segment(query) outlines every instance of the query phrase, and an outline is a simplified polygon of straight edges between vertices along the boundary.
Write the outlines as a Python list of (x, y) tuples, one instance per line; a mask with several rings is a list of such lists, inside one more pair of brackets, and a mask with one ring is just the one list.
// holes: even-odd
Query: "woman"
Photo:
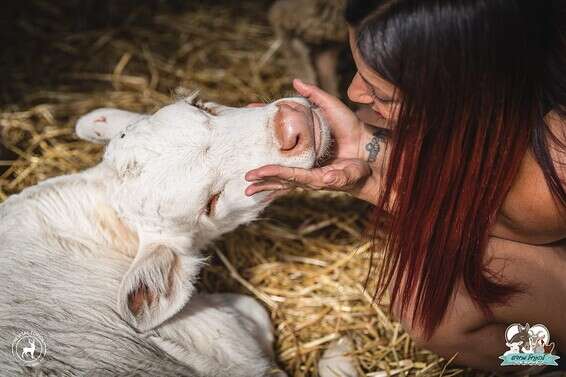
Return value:
[(308, 171), (268, 165), (249, 172), (246, 178), (254, 183), (247, 189), (248, 196), (263, 190), (284, 190), (297, 184), (315, 189), (341, 190), (374, 204), (376, 214), (387, 212), (391, 217), (385, 260), (378, 276), (382, 294), (389, 287), (394, 314), (417, 343), (448, 358), (457, 353), (456, 363), (487, 370), (511, 371), (514, 367), (500, 367), (500, 356), (507, 350), (504, 333), (510, 323), (546, 324), (557, 347), (555, 353), (566, 347), (566, 219), (566, 194), (562, 182), (566, 177), (564, 145), (566, 121), (566, 7), (561, 0), (384, 0), (380, 1), (350, 1), (347, 12), (351, 48), (358, 71), (351, 83), (347, 94), (352, 101), (372, 107), (371, 119), (364, 119), (381, 129), (366, 125), (340, 101), (316, 87), (294, 80), (295, 89), (321, 108), (332, 125), (337, 147), (335, 159), (325, 166)]

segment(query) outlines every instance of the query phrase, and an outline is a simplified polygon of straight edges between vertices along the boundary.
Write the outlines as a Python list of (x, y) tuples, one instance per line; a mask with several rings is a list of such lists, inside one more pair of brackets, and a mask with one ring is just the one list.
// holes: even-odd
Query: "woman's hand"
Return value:
[(375, 203), (379, 189), (379, 178), (375, 171), (376, 153), (380, 148), (379, 143), (385, 140), (376, 138), (372, 133), (371, 127), (366, 126), (346, 105), (336, 98), (313, 85), (307, 85), (298, 80), (294, 80), (293, 84), (298, 93), (305, 97), (312, 103), (318, 106), (328, 122), (335, 141), (335, 149), (331, 160), (324, 166), (311, 169), (290, 168), (277, 165), (268, 165), (249, 171), (246, 175), (246, 180), (255, 182), (246, 189), (247, 196), (263, 191), (285, 191), (298, 186), (317, 190), (321, 189), (343, 191), (370, 202)]
[(335, 159), (348, 158), (360, 158), (362, 150), (361, 146), (362, 138), (362, 133), (364, 126), (363, 122), (343, 103), (337, 98), (331, 95), (314, 85), (308, 85), (295, 78), (293, 85), (297, 92), (319, 108), (331, 128), (332, 134), (335, 141)]

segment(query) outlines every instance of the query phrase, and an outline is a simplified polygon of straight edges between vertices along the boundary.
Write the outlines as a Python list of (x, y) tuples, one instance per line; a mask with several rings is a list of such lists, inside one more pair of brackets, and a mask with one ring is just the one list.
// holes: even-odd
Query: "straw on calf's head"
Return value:
[(235, 229), (238, 225), (254, 220), (269, 202), (268, 193), (261, 193), (250, 198), (243, 193), (248, 184), (243, 177), (247, 171), (269, 163), (309, 169), (328, 148), (330, 136), (327, 125), (306, 100), (298, 98), (280, 100), (260, 108), (232, 108), (211, 103), (197, 104), (192, 97), (164, 107), (151, 116), (113, 109), (98, 109), (82, 117), (77, 124), (76, 130), (78, 137), (107, 145), (102, 164), (112, 172), (113, 181), (108, 186), (108, 195), (119, 216), (138, 232), (139, 248), (133, 264), (123, 280), (118, 300), (119, 309), (124, 318), (142, 330), (157, 326), (179, 310), (189, 300), (200, 263), (193, 250), (198, 250), (221, 234)]

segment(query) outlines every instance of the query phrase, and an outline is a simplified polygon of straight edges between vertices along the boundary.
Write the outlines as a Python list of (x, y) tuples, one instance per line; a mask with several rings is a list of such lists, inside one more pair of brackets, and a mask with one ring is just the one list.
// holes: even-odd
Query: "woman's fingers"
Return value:
[(246, 189), (245, 193), (249, 196), (262, 191), (281, 190), (288, 189), (292, 187), (304, 187), (317, 190), (322, 189), (345, 191), (355, 187), (359, 183), (371, 175), (371, 170), (368, 164), (361, 160), (343, 160), (334, 164), (310, 170), (297, 168), (292, 168), (275, 165), (268, 165), (251, 171), (246, 174), (246, 180), (255, 182)]
[(293, 79), (293, 85), (295, 89), (301, 95), (306, 98), (311, 102), (323, 109), (328, 109), (334, 106), (344, 106), (340, 100), (326, 92), (314, 85), (307, 84), (299, 79)]
[(310, 170), (298, 168), (286, 167), (278, 165), (267, 165), (256, 169), (252, 170), (247, 173), (245, 179), (249, 181), (254, 181), (268, 179), (275, 179), (282, 181), (298, 186), (308, 186), (312, 188), (318, 188), (324, 185), (322, 181), (322, 169), (314, 169)]
[(324, 174), (323, 181), (327, 186), (333, 189), (338, 190), (352, 187), (359, 183), (363, 179), (371, 175), (371, 170), (368, 164), (361, 160), (353, 160), (341, 169), (336, 168)]
[(247, 196), (251, 196), (259, 192), (265, 191), (269, 191), (284, 190), (288, 189), (285, 184), (274, 182), (269, 182), (265, 183), (255, 183), (251, 185), (246, 188), (245, 193)]
[[(335, 141), (338, 147), (342, 149), (357, 148), (359, 137), (363, 124), (351, 110), (339, 99), (326, 92), (314, 85), (306, 84), (296, 78), (292, 83), (297, 91), (320, 109), (330, 128)], [(351, 158), (356, 157), (352, 154)]]

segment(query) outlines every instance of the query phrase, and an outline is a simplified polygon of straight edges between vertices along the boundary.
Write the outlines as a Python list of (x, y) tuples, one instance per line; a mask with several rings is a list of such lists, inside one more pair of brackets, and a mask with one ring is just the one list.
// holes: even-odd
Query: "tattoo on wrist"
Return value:
[(367, 161), (370, 162), (375, 162), (380, 151), (380, 147), (379, 142), (385, 140), (387, 133), (384, 129), (378, 128), (373, 134), (372, 138), (365, 148), (369, 153)]

